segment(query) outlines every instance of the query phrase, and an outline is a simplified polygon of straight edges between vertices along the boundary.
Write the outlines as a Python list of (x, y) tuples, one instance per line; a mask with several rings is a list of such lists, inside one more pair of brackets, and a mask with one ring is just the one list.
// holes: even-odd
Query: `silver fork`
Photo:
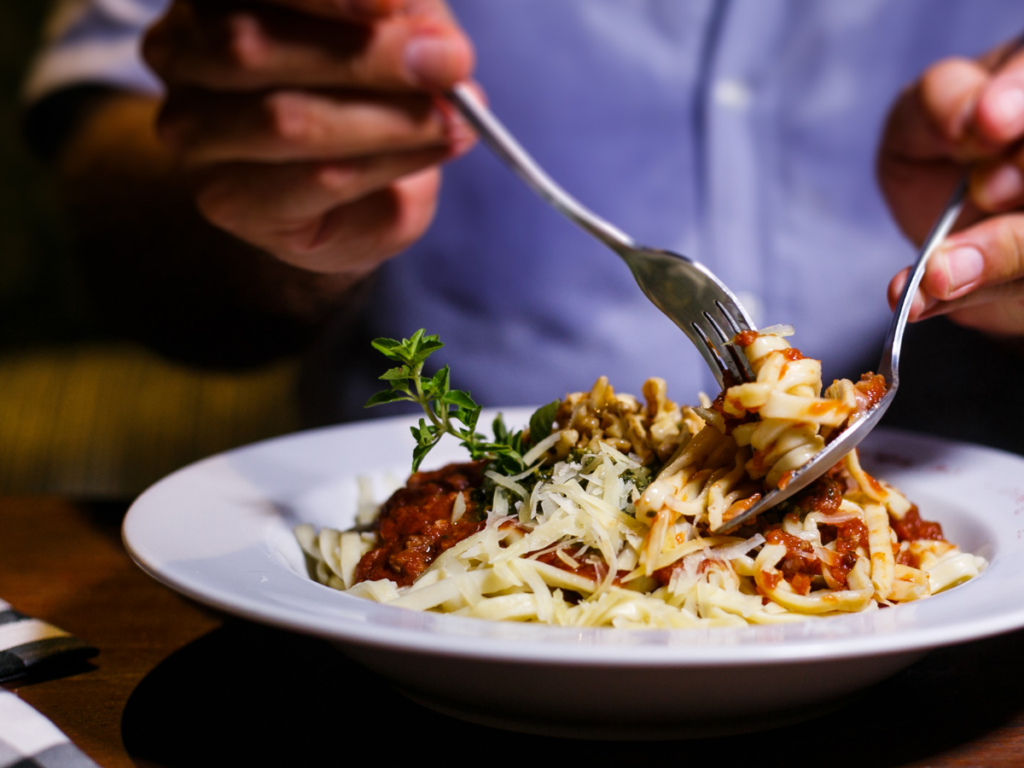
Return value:
[[(739, 301), (713, 273), (700, 263), (668, 251), (638, 246), (630, 237), (583, 206), (554, 182), (466, 86), (460, 83), (447, 96), (489, 146), (533, 190), (560, 213), (615, 251), (627, 264), (644, 294), (692, 340), (723, 388), (754, 379), (744, 353), (731, 342), (735, 335), (745, 330), (757, 330)], [(951, 230), (963, 207), (967, 186), (966, 178), (960, 183), (926, 241), (903, 290), (892, 319), (878, 370), (889, 384), (886, 393), (872, 409), (861, 416), (809, 462), (793, 474), (785, 487), (768, 493), (745, 512), (722, 524), (714, 533), (727, 533), (807, 487), (859, 444), (878, 423), (893, 400), (899, 384), (898, 371), (900, 349), (910, 307), (930, 256)]]
[(684, 256), (664, 250), (640, 246), (633, 239), (583, 206), (550, 178), (517, 141), (465, 84), (458, 84), (446, 95), (495, 154), (544, 200), (571, 221), (609, 247), (626, 262), (639, 286), (648, 299), (687, 335), (704, 358), (723, 388), (753, 379), (752, 372), (744, 354), (731, 343), (737, 333), (756, 328), (746, 311), (727, 287), (705, 266)]
[[(862, 415), (808, 463), (794, 473), (786, 487), (769, 493), (750, 508), (713, 531), (715, 533), (727, 533), (798, 492), (822, 475), (847, 453), (855, 448), (879, 422), (894, 398), (899, 384), (898, 368), (902, 341), (911, 305), (930, 257), (950, 232), (963, 210), (969, 186), (969, 173), (959, 183), (922, 246), (915, 264), (903, 289), (890, 324), (878, 370), (888, 384), (886, 394), (870, 411)], [(1024, 32), (1006, 45), (990, 69), (997, 72), (1011, 57), (1024, 48)]]
[(833, 466), (847, 453), (855, 448), (878, 423), (894, 399), (899, 383), (898, 369), (902, 341), (911, 305), (930, 257), (949, 233), (963, 209), (969, 180), (965, 177), (958, 185), (932, 230), (922, 245), (918, 258), (903, 289), (892, 318), (877, 372), (884, 377), (888, 385), (886, 393), (872, 409), (861, 416), (841, 433), (808, 463), (794, 473), (785, 488), (773, 491), (765, 496), (743, 513), (722, 524), (714, 533), (727, 533), (803, 489)]

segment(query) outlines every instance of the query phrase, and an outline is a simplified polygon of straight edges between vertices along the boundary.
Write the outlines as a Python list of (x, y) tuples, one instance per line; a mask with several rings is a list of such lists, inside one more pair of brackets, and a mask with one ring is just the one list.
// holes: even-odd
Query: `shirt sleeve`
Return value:
[(141, 59), (140, 42), (144, 31), (167, 7), (169, 0), (58, 0), (45, 28), (43, 46), (30, 67), (24, 88), (24, 99), (31, 104), (59, 90), (80, 85), (102, 85), (150, 94), (160, 94), (161, 84)]

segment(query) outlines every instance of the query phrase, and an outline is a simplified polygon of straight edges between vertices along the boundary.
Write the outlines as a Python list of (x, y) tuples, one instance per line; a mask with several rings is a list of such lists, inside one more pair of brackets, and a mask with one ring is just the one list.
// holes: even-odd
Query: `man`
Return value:
[[(1006, 418), (978, 399), (974, 369), (939, 388), (933, 382), (983, 350), (990, 365), (990, 339), (1013, 343), (1024, 333), (1021, 297), (1024, 183), (1016, 144), (1024, 133), (1024, 55), (990, 71), (1009, 30), (1024, 29), (1024, 9), (1010, 0), (912, 0), (847, 4), (762, 0), (621, 3), (616, 0), (487, 2), (424, 0), (280, 0), (256, 3), (94, 1), (82, 4), (37, 69), (31, 90), (36, 99), (85, 82), (104, 82), (116, 90), (89, 101), (64, 145), (60, 166), (78, 208), (98, 285), (126, 320), (167, 351), (208, 361), (259, 359), (317, 338), (305, 400), (314, 420), (353, 419), (374, 387), (378, 361), (363, 354), (369, 336), (409, 334), (421, 325), (443, 337), (455, 381), (488, 405), (547, 401), (607, 373), (622, 390), (635, 391), (647, 375), (665, 376), (676, 399), (688, 400), (714, 382), (684, 337), (645, 301), (616, 257), (557, 218), (482, 150), (470, 152), (474, 137), (437, 95), (454, 82), (475, 77), (498, 112), (544, 166), (583, 202), (643, 242), (683, 252), (704, 262), (740, 295), (759, 323), (793, 322), (797, 347), (825, 361), (827, 375), (852, 375), (875, 364), (888, 317), (882, 288), (914, 255), (888, 217), (914, 242), (920, 242), (958, 178), (972, 174), (970, 225), (954, 236), (931, 264), (913, 317), (944, 313), (970, 333), (943, 324), (935, 334), (942, 349), (963, 348), (927, 370), (906, 348), (905, 422), (935, 428), (936, 392), (961, 404), (962, 424), (948, 432), (1014, 447)], [(156, 82), (133, 56), (103, 65), (81, 51), (112, 30), (129, 40), (163, 9), (143, 48)], [(872, 176), (876, 150), (884, 204)], [(1017, 360), (1000, 353), (1009, 377)], [(903, 279), (890, 283), (891, 302)]]

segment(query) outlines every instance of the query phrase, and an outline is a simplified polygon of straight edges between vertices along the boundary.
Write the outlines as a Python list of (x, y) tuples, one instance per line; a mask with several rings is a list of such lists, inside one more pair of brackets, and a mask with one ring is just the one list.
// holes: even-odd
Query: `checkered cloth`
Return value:
[(15, 610), (7, 603), (0, 599), (0, 683), (29, 673), (50, 672), (55, 667), (72, 662), (79, 662), (96, 654), (97, 650), (63, 630), (50, 624), (27, 616)]
[[(0, 768), (99, 768), (82, 752), (49, 720), (23, 701), (14, 693), (0, 689)], [(69, 661), (80, 661), (96, 654), (96, 649), (56, 627), (13, 610), (6, 602), (0, 600), (0, 682), (39, 671), (50, 673)]]
[(11, 692), (0, 690), (0, 768), (99, 768), (96, 763), (70, 742), (68, 738), (50, 721)]

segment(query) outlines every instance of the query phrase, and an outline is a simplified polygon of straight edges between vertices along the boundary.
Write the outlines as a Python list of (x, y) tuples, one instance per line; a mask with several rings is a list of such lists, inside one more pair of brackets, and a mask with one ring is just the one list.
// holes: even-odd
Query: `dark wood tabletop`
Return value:
[(130, 561), (119, 539), (126, 503), (88, 504), (53, 498), (0, 498), (0, 595), (23, 612), (51, 622), (96, 645), (100, 652), (93, 660), (43, 677), (10, 682), (6, 686), (48, 717), (101, 766), (181, 767), (340, 764), (359, 760), (365, 745), (388, 750), (388, 761), (434, 754), (440, 759), (499, 762), (502, 754), (552, 764), (563, 761), (578, 765), (625, 765), (638, 759), (670, 760), (677, 765), (831, 766), (1024, 766), (1024, 631), (932, 652), (922, 661), (830, 714), (795, 725), (758, 734), (680, 742), (583, 742), (506, 733), (454, 720), (423, 709), (322, 641), (219, 616), (185, 600), (149, 579)]

